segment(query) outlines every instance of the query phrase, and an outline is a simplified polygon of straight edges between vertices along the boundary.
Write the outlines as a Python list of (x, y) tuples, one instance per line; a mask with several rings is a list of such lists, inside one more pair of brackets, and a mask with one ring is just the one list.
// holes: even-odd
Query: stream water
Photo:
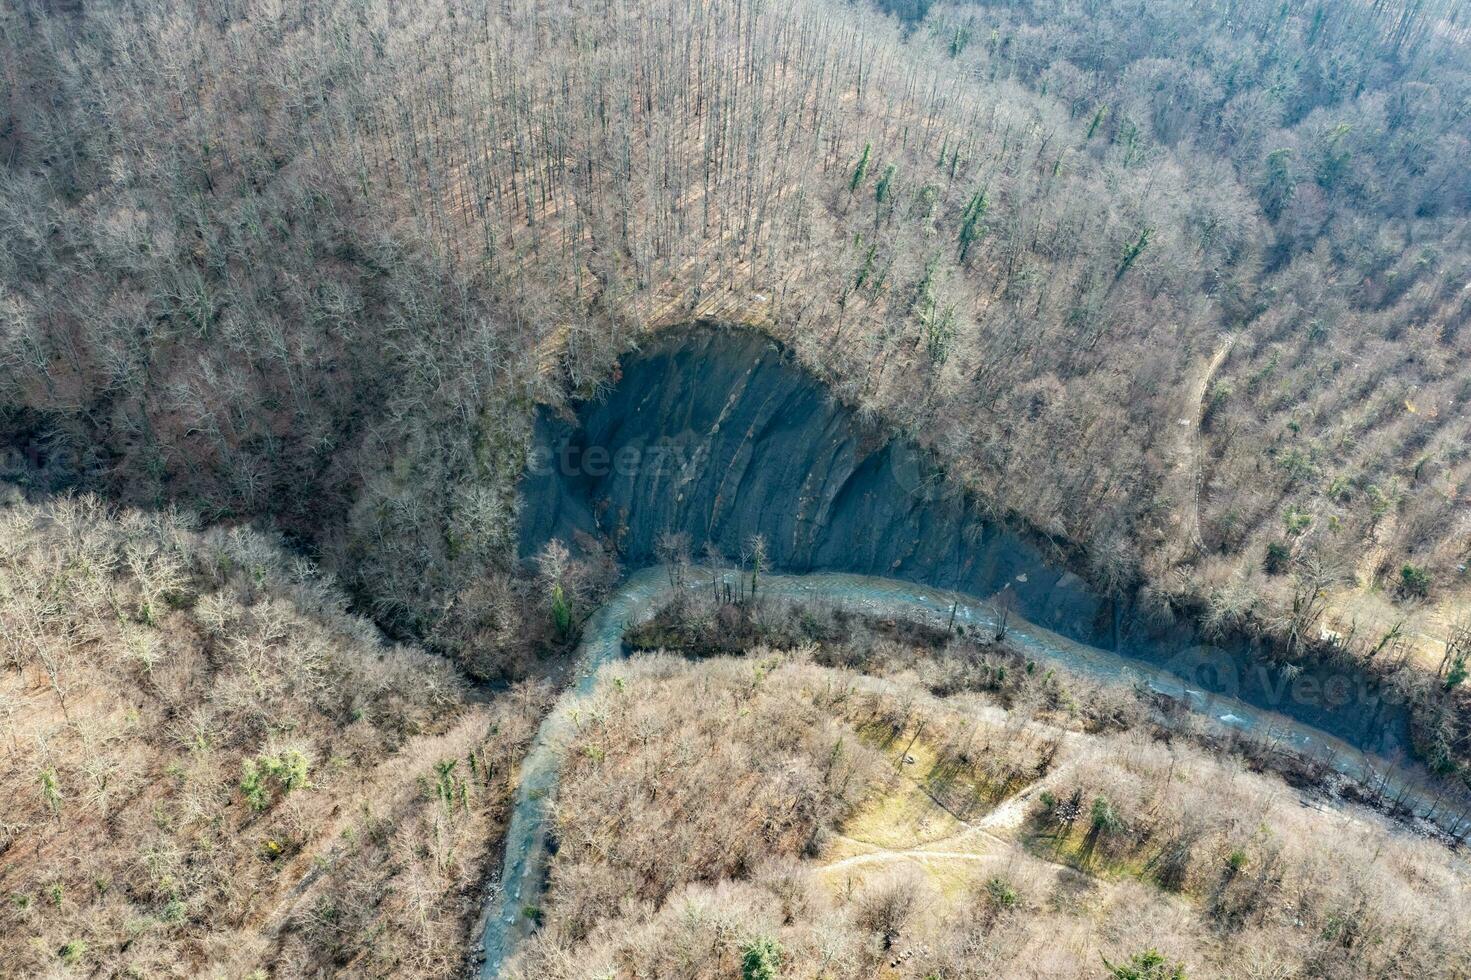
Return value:
[[(592, 689), (598, 670), (623, 655), (622, 637), (627, 628), (653, 614), (673, 593), (667, 571), (652, 566), (631, 574), (586, 623), (577, 656), (575, 683), (544, 722), (523, 763), (507, 837), (502, 883), (484, 927), (482, 977), (497, 978), (519, 942), (536, 927), (530, 910), (539, 907), (546, 879), (551, 811), (560, 763), (560, 752), (569, 731), (571, 704)], [(1382, 781), (1389, 796), (1403, 795), (1410, 806), (1424, 805), (1433, 798), (1413, 771), (1394, 767), (1315, 727), (1233, 697), (1197, 688), (1162, 666), (1077, 642), (1006, 612), (1006, 643), (1028, 658), (1099, 682), (1142, 686), (1176, 699), (1201, 715), (1206, 724), (1253, 734), (1317, 759), (1351, 779)], [(802, 575), (765, 575), (760, 582), (762, 597), (819, 603), (873, 616), (905, 618), (945, 626), (951, 624), (979, 636), (994, 635), (1003, 612), (992, 604), (967, 595), (905, 581), (863, 575), (821, 572)], [(696, 570), (687, 588), (709, 589), (711, 574), (735, 575)]]
[[(554, 538), (574, 548), (612, 546), (627, 567), (640, 567), (586, 623), (573, 695), (587, 691), (598, 668), (621, 655), (625, 627), (654, 611), (670, 593), (668, 576), (656, 566), (665, 535), (678, 534), (703, 554), (739, 556), (758, 534), (768, 545), (768, 563), (792, 574), (763, 576), (761, 594), (827, 603), (857, 612), (938, 622), (993, 634), (1002, 611), (983, 596), (1006, 604), (1007, 642), (1031, 659), (1103, 682), (1142, 685), (1176, 699), (1222, 730), (1252, 733), (1321, 761), (1349, 777), (1422, 804), (1437, 797), (1421, 789), (1413, 768), (1388, 775), (1411, 746), (1410, 712), (1395, 689), (1333, 656), (1283, 658), (1269, 636), (1203, 634), (1191, 618), (1133, 595), (1099, 595), (1035, 535), (1016, 534), (937, 470), (929, 455), (910, 441), (877, 431), (840, 402), (783, 347), (756, 331), (714, 322), (659, 333), (621, 363), (621, 380), (601, 397), (538, 413), (533, 451), (521, 485), (520, 554), (529, 558)], [(502, 886), (486, 919), (482, 977), (497, 977), (519, 941), (532, 930), (546, 875), (549, 816), (568, 720), (569, 695), (546, 720), (523, 765), (507, 842)]]

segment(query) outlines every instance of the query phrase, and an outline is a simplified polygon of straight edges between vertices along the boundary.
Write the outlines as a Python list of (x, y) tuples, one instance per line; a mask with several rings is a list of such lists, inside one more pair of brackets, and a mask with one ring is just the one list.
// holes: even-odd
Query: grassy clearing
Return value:
[[(1302, 807), (1286, 783), (1179, 739), (1165, 744), (1144, 731), (1097, 731), (1038, 700), (1002, 708), (972, 690), (936, 697), (915, 670), (877, 677), (815, 662), (842, 654), (808, 646), (798, 653), (759, 648), (744, 656), (686, 661), (661, 653), (610, 668), (584, 708), (588, 722), (567, 757), (558, 809), (559, 849), (542, 931), (512, 968), (515, 977), (560, 980), (596, 975), (717, 978), (740, 975), (745, 951), (763, 943), (780, 947), (782, 977), (1098, 977), (1102, 957), (1122, 965), (1153, 950), (1191, 976), (1456, 977), (1470, 969), (1471, 932), (1455, 910), (1471, 896), (1464, 868), (1441, 846), (1407, 836), (1371, 813)], [(987, 797), (974, 818), (958, 819), (930, 795), (934, 775), (960, 759), (969, 798)], [(1001, 782), (985, 774), (1025, 771), (1032, 779)], [(891, 661), (848, 650), (849, 660)], [(1000, 783), (1009, 795), (980, 792)]]

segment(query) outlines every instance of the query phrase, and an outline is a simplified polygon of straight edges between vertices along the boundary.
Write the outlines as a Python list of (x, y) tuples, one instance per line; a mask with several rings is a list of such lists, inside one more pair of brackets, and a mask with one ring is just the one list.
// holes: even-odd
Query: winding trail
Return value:
[[(958, 851), (929, 849), (921, 847), (901, 850), (881, 849), (848, 857), (824, 866), (820, 870), (823, 874), (835, 872), (856, 866), (907, 860), (939, 860), (984, 863), (1010, 858), (1010, 853), (991, 851)], [(996, 846), (1006, 846), (1004, 841), (996, 840)]]
[(1207, 408), (1206, 399), (1215, 376), (1227, 359), (1236, 339), (1235, 334), (1223, 334), (1216, 348), (1191, 385), (1185, 401), (1193, 415), (1180, 420), (1185, 432), (1176, 453), (1181, 466), (1188, 467), (1191, 484), (1189, 492), (1189, 514), (1183, 523), (1188, 528), (1191, 544), (1199, 551), (1204, 551), (1205, 547), (1200, 524), (1200, 505), (1204, 480), (1205, 452), (1201, 429)]
[[(506, 844), (504, 870), (484, 929), (481, 978), (498, 978), (519, 943), (534, 930), (535, 917), (527, 911), (539, 906), (546, 878), (551, 812), (562, 751), (572, 723), (570, 716), (578, 697), (591, 691), (600, 667), (622, 656), (622, 635), (628, 627), (653, 614), (673, 593), (666, 570), (654, 566), (634, 573), (587, 621), (577, 655), (576, 681), (544, 722), (522, 765)], [(1305, 755), (1318, 757), (1349, 779), (1382, 781), (1381, 793), (1402, 793), (1415, 806), (1434, 798), (1411, 773), (1391, 778), (1389, 764), (1366, 756), (1343, 741), (1310, 726), (1228, 696), (1211, 694), (1191, 687), (1171, 673), (1147, 663), (1070, 640), (1011, 614), (1006, 617), (1007, 644), (1033, 660), (1056, 664), (1074, 674), (1103, 683), (1126, 683), (1165, 695), (1201, 714), (1207, 727), (1254, 734)], [(897, 580), (841, 573), (815, 573), (803, 576), (765, 575), (760, 590), (765, 597), (827, 604), (861, 614), (914, 619), (939, 625), (951, 622), (964, 633), (993, 634), (1002, 615), (991, 604), (967, 595)], [(1002, 839), (994, 833), (1024, 817), (1026, 801), (1045, 779), (1023, 791), (952, 839), (971, 832), (996, 843)], [(918, 849), (855, 855), (847, 859), (855, 864), (907, 857), (975, 861), (991, 859), (985, 855), (953, 849)], [(696, 569), (687, 578), (689, 590), (710, 589), (712, 575), (733, 579), (734, 573)]]
[[(959, 828), (940, 837), (908, 847), (890, 847), (874, 841), (843, 834), (834, 835), (834, 839), (854, 852), (819, 865), (817, 871), (825, 876), (855, 868), (906, 862), (925, 864), (932, 862), (988, 863), (1000, 860), (1013, 861), (1017, 855), (1017, 842), (1002, 835), (1022, 828), (1034, 796), (1073, 772), (1076, 763), (1066, 761), (1006, 798), (979, 819), (966, 821), (924, 793), (934, 805), (957, 823)], [(1028, 859), (1062, 870), (1068, 870), (1070, 866), (1030, 853)], [(1075, 732), (1059, 731), (1058, 735), (1063, 742), (1075, 744), (1082, 738)], [(925, 792), (921, 781), (905, 774), (904, 779), (917, 789)]]

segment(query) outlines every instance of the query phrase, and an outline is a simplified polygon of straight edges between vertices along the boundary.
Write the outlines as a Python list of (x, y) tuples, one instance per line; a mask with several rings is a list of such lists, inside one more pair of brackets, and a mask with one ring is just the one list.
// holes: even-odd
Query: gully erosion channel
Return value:
[[(1001, 600), (1008, 606), (1008, 640), (1030, 656), (1099, 679), (1147, 685), (1209, 715), (1217, 725), (1260, 732), (1358, 777), (1378, 759), (1399, 759), (1409, 741), (1408, 710), (1367, 678), (1311, 666), (1290, 673), (1271, 667), (1253, 638), (1203, 641), (1189, 623), (1145, 615), (1132, 600), (1094, 595), (1079, 577), (1053, 565), (1028, 540), (981, 516), (971, 502), (938, 475), (921, 450), (902, 441), (879, 439), (770, 339), (748, 329), (703, 324), (660, 335), (624, 363), (622, 380), (604, 400), (580, 404), (575, 423), (541, 414), (523, 490), (521, 551), (529, 556), (550, 539), (615, 536), (623, 559), (634, 572), (584, 626), (577, 691), (586, 692), (599, 665), (622, 655), (622, 631), (666, 600), (669, 580), (655, 565), (655, 541), (665, 531), (685, 532), (697, 548), (709, 541), (723, 555), (735, 555), (754, 534), (764, 535), (775, 574), (763, 580), (766, 596), (812, 599), (873, 614), (941, 618), (981, 629), (995, 624)], [(494, 977), (533, 924), (523, 909), (537, 904), (546, 872), (549, 811), (567, 719), (557, 709), (548, 718), (523, 764), (508, 836), (501, 886), (487, 914), (482, 977)]]

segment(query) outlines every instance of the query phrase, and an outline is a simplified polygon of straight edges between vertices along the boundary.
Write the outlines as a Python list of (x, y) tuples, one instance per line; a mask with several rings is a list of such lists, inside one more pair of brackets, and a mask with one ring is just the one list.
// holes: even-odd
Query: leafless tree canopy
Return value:
[[(520, 755), (548, 698), (539, 685), (474, 702), (458, 674), (426, 646), (482, 676), (523, 677), (569, 645), (619, 567), (617, 540), (556, 542), (530, 570), (516, 562), (518, 491), (536, 411), (603, 392), (647, 332), (705, 317), (742, 322), (779, 338), (863, 416), (927, 446), (997, 514), (1050, 541), (1094, 586), (1221, 630), (1269, 631), (1289, 658), (1328, 651), (1374, 665), (1421, 662), (1419, 748), (1447, 770), (1465, 755), (1471, 372), (1471, 17), (1463, 0), (986, 0), (933, 7), (927, 0), (417, 0), (0, 0), (0, 473), (35, 497), (0, 507), (0, 973), (105, 972), (446, 975), (456, 969)], [(1277, 785), (1195, 752), (1116, 734), (1074, 752), (1076, 767), (1027, 806), (1013, 866), (965, 885), (963, 911), (938, 913), (947, 888), (900, 874), (823, 891), (809, 862), (903, 779), (882, 737), (954, 747), (988, 661), (939, 668), (953, 691), (896, 679), (863, 705), (836, 698), (860, 676), (771, 651), (696, 668), (656, 658), (600, 693), (568, 764), (547, 932), (522, 963), (532, 977), (586, 977), (590, 964), (683, 976), (997, 975), (1188, 966), (1261, 976), (1467, 975), (1459, 886), (1416, 846), (1300, 812)], [(1004, 729), (963, 773), (989, 809), (1071, 734)], [(760, 538), (744, 549), (739, 599), (760, 594), (767, 561)], [(676, 585), (701, 541), (666, 540)], [(1064, 712), (1058, 687), (1039, 680), (1024, 689)]]
[(368, 976), (448, 976), (463, 963), (480, 879), (505, 823), (517, 765), (548, 702), (547, 686), (525, 685), (489, 702), (477, 701), (444, 658), (387, 643), (371, 623), (343, 612), (347, 601), (332, 581), (257, 532), (198, 530), (176, 513), (116, 512), (91, 496), (25, 505), (8, 486), (0, 510), (0, 740), (0, 974), (45, 975), (60, 969), (187, 978), (207, 971), (304, 976), (346, 969)]
[(215, 518), (270, 514), (324, 555), (393, 628), (425, 636), (471, 581), (510, 553), (529, 405), (597, 391), (640, 331), (705, 313), (754, 322), (791, 341), (846, 399), (932, 446), (1002, 512), (1095, 555), (1088, 567), (1105, 588), (1142, 582), (1195, 603), (1245, 574), (1269, 611), (1290, 604), (1262, 559), (1267, 547), (1350, 556), (1344, 580), (1434, 596), (1458, 590), (1465, 557), (1467, 224), (1465, 8), (1455, 4), (1099, 3), (948, 6), (911, 25), (829, 0), (640, 4), (239, 2), (160, 6), (114, 0), (73, 11), (24, 2), (3, 12), (4, 96), (0, 183), (0, 368), (8, 430), (25, 455), (145, 504), (178, 499)]
[[(813, 652), (756, 648), (745, 656), (690, 662), (662, 653), (606, 668), (596, 692), (578, 706), (585, 719), (566, 756), (556, 823), (561, 842), (542, 916), (544, 925), (509, 973), (518, 979), (569, 980), (591, 976), (717, 978), (749, 975), (751, 961), (780, 964), (780, 977), (1171, 977), (1172, 972), (1109, 973), (1100, 966), (1159, 959), (1190, 977), (1370, 977), (1394, 973), (1450, 978), (1466, 971), (1465, 926), (1454, 907), (1465, 881), (1434, 844), (1397, 834), (1363, 816), (1304, 807), (1284, 783), (1179, 740), (1166, 743), (1132, 732), (1081, 734), (1067, 705), (1016, 704), (1006, 713), (981, 714), (973, 691), (937, 698), (911, 671), (934, 651), (894, 650), (886, 678), (815, 664)], [(996, 763), (1014, 766), (1015, 781), (989, 781)], [(845, 659), (841, 646), (814, 654), (822, 662)], [(1052, 682), (1077, 692), (1070, 677)]]

